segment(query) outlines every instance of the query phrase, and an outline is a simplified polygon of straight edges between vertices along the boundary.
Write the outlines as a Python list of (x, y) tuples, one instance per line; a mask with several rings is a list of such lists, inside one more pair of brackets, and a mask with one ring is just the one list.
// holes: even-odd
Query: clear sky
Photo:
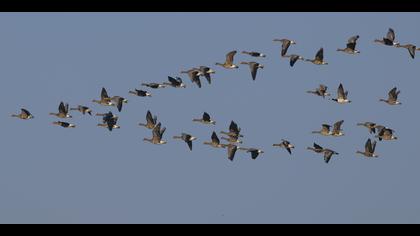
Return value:
[[(418, 98), (420, 58), (411, 59), (406, 49), (398, 49), (375, 44), (373, 40), (384, 36), (389, 27), (394, 28), (398, 42), (420, 44), (420, 30), (413, 25), (420, 20), (419, 13), (160, 13), (0, 13), (0, 66), (2, 109), (1, 121), (0, 178), (0, 223), (420, 223), (420, 191), (418, 187), (420, 160), (418, 156)], [(60, 101), (68, 102), (71, 106), (88, 105), (96, 112), (106, 112), (111, 109), (90, 103), (92, 99), (99, 99), (101, 87), (106, 87), (111, 96), (120, 95), (129, 100), (119, 117), (120, 130), (108, 131), (95, 125), (100, 119), (72, 112), (77, 129), (64, 129), (50, 124), (57, 119), (47, 114), (56, 111)], [(141, 82), (163, 82), (169, 76), (180, 76), (179, 71), (206, 64), (216, 70), (212, 86), (202, 79), (203, 88), (199, 89), (183, 74), (187, 89), (147, 90), (153, 93), (153, 98), (140, 98), (128, 94), (129, 89), (140, 88)], [(225, 151), (202, 145), (214, 131), (226, 130), (231, 120), (236, 120), (245, 136), (243, 146), (262, 148), (266, 152), (255, 161), (245, 152), (238, 152), (233, 163), (227, 160)], [(371, 136), (366, 129), (355, 125), (363, 121), (371, 121), (386, 125), (396, 130), (399, 140), (392, 142), (381, 141), (377, 147), (378, 159), (367, 159), (355, 154)], [(232, 50), (260, 51), (266, 54), (267, 58), (257, 59), (238, 53), (234, 62), (257, 60), (266, 66), (258, 72), (257, 81), (252, 81), (248, 66), (242, 65), (238, 70), (226, 70), (213, 64), (224, 61), (226, 53)], [(297, 41), (288, 51), (312, 59), (319, 47), (323, 47), (327, 67), (299, 61), (292, 69), (280, 55), (281, 45), (272, 41), (276, 38), (288, 38)], [(150, 130), (138, 126), (150, 108), (167, 129), (164, 139), (169, 141), (168, 145), (158, 146), (142, 142), (143, 138), (152, 136)], [(348, 91), (352, 104), (340, 105), (305, 92), (325, 83), (333, 95), (341, 82)], [(322, 123), (332, 123), (345, 119), (343, 127), (346, 136), (338, 138), (316, 136), (310, 132), (319, 129)], [(305, 150), (314, 142), (340, 152), (326, 165), (322, 156)], [(362, 53), (356, 56), (336, 52), (337, 48), (344, 48), (348, 38), (356, 34), (360, 35), (357, 47)], [(394, 107), (379, 102), (395, 85), (401, 90), (400, 99), (403, 105)], [(191, 153), (186, 144), (171, 137), (186, 131), (198, 137)], [(192, 123), (192, 119), (200, 117), (205, 110), (217, 121), (216, 127)], [(28, 121), (11, 118), (22, 106), (34, 113), (35, 119)], [(273, 148), (284, 137), (297, 146), (292, 156), (282, 149)]]

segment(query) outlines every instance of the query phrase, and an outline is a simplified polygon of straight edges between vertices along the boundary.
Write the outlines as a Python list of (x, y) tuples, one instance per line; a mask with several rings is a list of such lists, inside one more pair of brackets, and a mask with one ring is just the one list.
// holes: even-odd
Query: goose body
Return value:
[(154, 129), (157, 123), (157, 116), (155, 116), (153, 117), (151, 112), (148, 109), (146, 116), (146, 124), (140, 123), (139, 122), (139, 126), (141, 126), (145, 127), (149, 129)]
[(70, 116), (69, 113), (69, 106), (67, 103), (65, 106), (63, 102), (61, 102), (58, 109), (60, 111), (57, 113), (51, 113), (49, 114), (57, 117), (60, 118), (72, 118), (71, 114)]
[(166, 85), (157, 83), (143, 83), (140, 85), (154, 89), (166, 88)]
[(364, 152), (360, 151), (357, 151), (356, 153), (364, 155), (366, 157), (379, 157), (379, 156), (375, 154), (375, 151), (377, 142), (375, 141), (372, 143), (371, 139), (368, 139), (365, 145), (365, 150)]
[(321, 84), (321, 85), (318, 86), (320, 87), (313, 91), (307, 91), (307, 93), (309, 93), (314, 94), (318, 96), (322, 96), (324, 99), (326, 96), (330, 96), (331, 95), (327, 92), (328, 88), (327, 86)]
[(223, 67), (227, 69), (235, 69), (239, 67), (233, 63), (234, 61), (234, 56), (236, 55), (237, 51), (235, 50), (226, 54), (226, 59), (224, 63), (215, 63), (215, 65), (218, 65)]
[(383, 99), (380, 99), (380, 101), (384, 102), (390, 105), (401, 105), (402, 103), (398, 101), (398, 95), (400, 94), (400, 90), (399, 92), (395, 86), (393, 89), (389, 91), (388, 95), (388, 99), (387, 100)]
[(87, 112), (90, 115), (92, 115), (92, 111), (89, 107), (80, 105), (76, 108), (70, 108), (70, 110), (73, 110), (78, 111), (82, 113), (84, 116)]
[(215, 125), (216, 123), (216, 121), (212, 120), (210, 116), (207, 112), (204, 112), (202, 118), (198, 119), (193, 119), (193, 122), (199, 122), (203, 124), (210, 124)]
[(227, 146), (226, 144), (222, 144), (221, 145), (220, 140), (217, 135), (216, 132), (213, 132), (211, 137), (212, 141), (210, 142), (205, 142), (202, 144), (212, 146), (214, 148), (226, 148)]
[(91, 102), (97, 103), (104, 106), (113, 106), (113, 104), (110, 97), (109, 96), (106, 89), (104, 88), (102, 88), (101, 93), (101, 100), (94, 100)]
[(200, 71), (201, 76), (204, 76), (206, 79), (209, 85), (210, 83), (211, 85), (212, 79), (211, 74), (215, 74), (216, 72), (212, 69), (209, 67), (205, 66), (201, 66), (197, 69)]
[(253, 160), (257, 159), (258, 156), (264, 153), (264, 151), (260, 149), (252, 148), (239, 148), (237, 149), (242, 150), (246, 151), (246, 152), (251, 154), (251, 157)]
[(324, 61), (324, 53), (323, 48), (320, 48), (316, 54), (314, 59), (305, 59), (305, 61), (310, 62), (314, 63), (312, 64), (321, 65), (328, 65), (328, 63)]
[(292, 44), (296, 44), (296, 42), (292, 40), (286, 39), (275, 39), (272, 41), (277, 42), (281, 42), (282, 44), (281, 55), (282, 57), (286, 56), (287, 52), (289, 48)]
[(35, 118), (34, 117), (29, 111), (23, 108), (22, 107), (21, 112), (20, 114), (13, 114), (10, 116), (15, 117), (23, 120), (27, 120)]
[(142, 139), (147, 142), (149, 142), (156, 145), (162, 145), (167, 143), (166, 141), (162, 140), (163, 136), (164, 132), (165, 134), (166, 128), (164, 127), (165, 128), (161, 128), (161, 123), (159, 123), (153, 128), (152, 133), (153, 137), (151, 139), (147, 138)]
[(289, 63), (290, 67), (293, 67), (298, 60), (306, 61), (305, 60), (305, 58), (299, 55), (293, 54), (291, 55), (285, 55), (282, 57), (289, 58), (290, 58)]
[(242, 54), (244, 54), (254, 57), (266, 57), (266, 55), (259, 52), (252, 51), (250, 52), (246, 51), (242, 51)]
[(170, 76), (168, 76), (168, 79), (169, 83), (166, 82), (162, 84), (166, 85), (176, 88), (186, 88), (186, 86), (183, 82), (181, 78), (179, 77), (174, 78)]
[(64, 128), (75, 128), (76, 126), (76, 125), (65, 122), (57, 121), (58, 122), (53, 122), (53, 126), (54, 125), (60, 126)]
[(346, 48), (342, 49), (337, 49), (337, 51), (339, 51), (344, 52), (348, 54), (358, 54), (361, 52), (357, 50), (356, 49), (356, 45), (358, 38), (359, 40), (359, 34), (348, 39), (348, 44), (347, 42)]
[(276, 147), (285, 148), (291, 156), (292, 152), (291, 150), (295, 148), (294, 145), (292, 145), (289, 141), (282, 139), (282, 142), (279, 144), (274, 144), (272, 145)]
[(129, 91), (129, 93), (140, 97), (150, 97), (153, 95), (147, 92), (147, 91), (135, 89), (134, 91)]
[(191, 135), (186, 133), (182, 133), (181, 136), (174, 136), (173, 139), (180, 139), (184, 141), (186, 144), (187, 142), (188, 148), (189, 146), (190, 151), (192, 151), (193, 145), (193, 141), (196, 140), (197, 140), (197, 138)]
[(388, 46), (394, 46), (394, 47), (398, 45), (399, 44), (395, 39), (395, 33), (393, 29), (391, 28), (389, 28), (386, 37), (385, 37), (381, 39), (375, 39), (374, 42), (382, 44)]
[(331, 100), (336, 102), (340, 104), (342, 104), (351, 103), (351, 102), (348, 98), (348, 91), (345, 91), (343, 86), (344, 85), (340, 84), (337, 90), (337, 98)]
[(185, 71), (181, 71), (181, 73), (185, 73), (188, 74), (189, 78), (190, 78), (191, 82), (195, 83), (198, 87), (199, 88), (203, 87), (202, 86), (200, 78), (201, 73), (199, 69), (195, 68)]
[(239, 64), (244, 64), (249, 65), (249, 66), (251, 73), (252, 79), (255, 81), (258, 69), (261, 69), (265, 67), (261, 64), (256, 62), (242, 62)]

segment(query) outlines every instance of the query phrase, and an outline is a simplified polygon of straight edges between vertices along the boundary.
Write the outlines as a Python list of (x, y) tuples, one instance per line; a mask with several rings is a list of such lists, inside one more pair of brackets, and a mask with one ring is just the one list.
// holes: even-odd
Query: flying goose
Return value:
[(328, 63), (324, 61), (324, 59), (323, 48), (320, 48), (316, 54), (315, 57), (315, 59), (307, 59), (304, 61), (312, 62), (313, 64), (320, 65), (328, 65)]
[(34, 117), (29, 111), (23, 108), (22, 107), (21, 112), (20, 114), (13, 114), (10, 116), (25, 120), (33, 119)]
[(333, 155), (338, 155), (340, 154), (330, 149), (325, 149), (323, 150), (324, 154), (324, 159), (325, 163), (327, 163), (328, 164), (331, 159)]
[(227, 145), (225, 144), (221, 144), (219, 139), (216, 133), (214, 132), (213, 132), (211, 137), (212, 141), (210, 142), (206, 142), (202, 143), (205, 145), (209, 145), (215, 148), (226, 148)]
[(111, 99), (111, 101), (113, 105), (113, 106), (117, 106), (118, 111), (121, 112), (123, 104), (124, 103), (128, 103), (128, 100), (122, 97), (118, 96), (113, 96)]
[(203, 87), (202, 86), (201, 81), (199, 77), (201, 74), (201, 72), (196, 68), (192, 68), (194, 69), (191, 69), (187, 71), (182, 71), (179, 73), (184, 73), (188, 74), (189, 78), (190, 78), (191, 82), (196, 83), (199, 88)]
[(114, 129), (120, 129), (120, 127), (121, 126), (117, 125), (118, 117), (114, 115), (110, 110), (108, 113), (102, 114), (96, 114), (96, 116), (102, 116), (102, 123), (98, 124), (97, 126), (101, 127), (108, 128), (109, 131), (111, 131)]
[(139, 122), (139, 126), (143, 126), (149, 129), (154, 129), (157, 123), (157, 116), (155, 116), (153, 117), (151, 112), (148, 109), (146, 116), (146, 124), (140, 123)]
[(162, 83), (165, 85), (171, 86), (175, 88), (186, 88), (186, 86), (183, 82), (181, 78), (179, 77), (174, 78), (170, 76), (168, 76), (168, 79), (169, 83), (167, 82)]
[(398, 42), (396, 45), (397, 48), (406, 48), (408, 51), (410, 55), (413, 59), (415, 58), (415, 54), (416, 50), (420, 50), (420, 48), (418, 48), (414, 45), (412, 44), (400, 45)]
[(337, 97), (335, 100), (334, 98), (330, 100), (337, 102), (337, 103), (342, 104), (351, 103), (351, 101), (347, 98), (348, 96), (348, 91), (344, 91), (344, 88), (342, 84), (340, 84), (337, 91)]
[(60, 127), (67, 128), (75, 128), (76, 126), (76, 125), (65, 122), (58, 121), (56, 122), (51, 123), (54, 125), (62, 126)]
[(334, 125), (333, 129), (331, 133), (332, 136), (339, 137), (344, 135), (344, 134), (341, 129), (341, 127), (344, 122), (344, 120), (343, 120), (336, 122)]
[(58, 109), (59, 111), (59, 113), (50, 113), (50, 115), (56, 116), (60, 118), (72, 118), (72, 116), (68, 114), (69, 112), (69, 106), (67, 103), (65, 106), (63, 102), (61, 102)]
[(166, 86), (167, 85), (156, 83), (143, 83), (140, 85), (154, 89), (156, 89), (165, 88)]
[(346, 52), (344, 53), (353, 54), (357, 54), (361, 52), (355, 49), (357, 44), (356, 43), (359, 38), (359, 34), (348, 39), (348, 44), (347, 42), (346, 48), (342, 49), (337, 49), (337, 51)]
[(219, 133), (226, 135), (230, 137), (238, 138), (239, 137), (245, 137), (242, 135), (240, 135), (241, 130), (238, 126), (237, 123), (232, 120), (229, 127), (229, 132), (226, 132), (222, 131)]
[(107, 92), (105, 88), (102, 88), (101, 93), (101, 100), (97, 101), (99, 100), (94, 100), (91, 102), (97, 103), (104, 106), (113, 106), (113, 104), (110, 97), (109, 97)]
[(254, 161), (259, 155), (264, 153), (264, 151), (259, 149), (253, 148), (238, 148), (238, 150), (243, 150), (247, 152), (247, 153), (251, 153), (251, 157)]
[(192, 147), (193, 143), (191, 143), (195, 140), (197, 140), (197, 138), (191, 135), (186, 133), (182, 133), (181, 136), (173, 136), (173, 139), (180, 139), (187, 143), (188, 147), (189, 147), (190, 151), (192, 151)]
[(205, 66), (201, 66), (197, 69), (200, 71), (200, 75), (205, 77), (209, 85), (212, 81), (211, 74), (215, 74), (216, 72), (212, 69), (209, 67)]
[(279, 144), (273, 144), (273, 146), (283, 148), (284, 148), (289, 152), (290, 156), (292, 153), (291, 149), (294, 149), (295, 148), (294, 145), (292, 145), (289, 141), (282, 139), (282, 142)]
[(372, 134), (376, 133), (376, 128), (378, 127), (376, 123), (370, 122), (365, 122), (363, 123), (359, 123), (356, 125), (360, 126), (363, 126), (369, 129), (369, 133), (371, 134), (374, 133)]
[(307, 93), (309, 93), (314, 94), (318, 96), (322, 96), (324, 99), (326, 96), (330, 96), (329, 92), (328, 94), (327, 91), (328, 87), (322, 84), (321, 85), (320, 83), (319, 88), (315, 89), (317, 90), (311, 91), (307, 91)]
[(393, 134), (395, 131), (389, 128), (385, 127), (381, 128), (377, 136), (376, 136), (380, 141), (385, 140), (397, 140), (398, 138)]
[(290, 58), (290, 62), (289, 63), (291, 67), (293, 67), (295, 63), (299, 60), (305, 61), (304, 60), (306, 59), (302, 57), (302, 56), (294, 54), (290, 54), (292, 55), (285, 55), (282, 57), (289, 58)]
[(358, 154), (361, 154), (365, 156), (366, 157), (379, 157), (379, 156), (375, 154), (375, 151), (377, 142), (375, 141), (372, 143), (371, 139), (368, 139), (365, 145), (365, 150), (364, 152), (360, 151), (355, 152)]
[(224, 63), (223, 64), (221, 63), (215, 63), (215, 65), (218, 65), (223, 67), (227, 69), (234, 69), (238, 68), (238, 66), (234, 64), (233, 65), (234, 57), (237, 52), (235, 49), (234, 51), (232, 51), (226, 54), (226, 59)]
[(389, 91), (388, 96), (388, 100), (382, 99), (379, 100), (383, 102), (384, 102), (390, 105), (401, 105), (402, 103), (398, 101), (398, 96), (400, 93), (401, 92), (396, 90), (398, 89), (395, 87), (393, 89)]
[(242, 51), (242, 54), (246, 54), (251, 56), (254, 57), (266, 57), (266, 55), (258, 52), (252, 51), (250, 52), (246, 51)]
[(324, 149), (324, 148), (319, 145), (315, 143), (314, 142), (313, 147), (307, 147), (308, 150), (311, 150), (317, 153), (322, 153)]
[(251, 75), (253, 80), (255, 81), (257, 73), (257, 71), (259, 68), (263, 68), (265, 67), (261, 64), (256, 62), (242, 62), (239, 64), (244, 64), (249, 65), (249, 67), (251, 71)]
[(135, 91), (129, 91), (129, 93), (140, 97), (150, 97), (153, 95), (147, 92), (147, 91), (135, 89)]
[(76, 108), (70, 108), (70, 110), (73, 110), (78, 111), (82, 113), (84, 116), (87, 113), (92, 116), (92, 110), (88, 107), (80, 105)]
[(166, 128), (165, 127), (161, 129), (161, 123), (159, 123), (153, 128), (152, 132), (153, 136), (151, 139), (147, 138), (142, 139), (153, 144), (158, 145), (166, 144), (167, 142), (162, 140), (163, 135), (166, 130)]
[(387, 35), (382, 39), (375, 39), (374, 42), (382, 44), (388, 46), (394, 46), (398, 45), (398, 42), (395, 41), (395, 33), (393, 29), (391, 28), (389, 28)]
[(212, 120), (210, 116), (207, 112), (204, 112), (202, 118), (200, 119), (193, 119), (193, 122), (199, 122), (205, 124), (211, 124), (215, 125), (216, 123), (216, 121)]
[(330, 130), (331, 126), (327, 124), (322, 124), (322, 129), (319, 131), (314, 131), (311, 133), (316, 134), (320, 134), (324, 136), (331, 136), (332, 134), (332, 132)]
[(288, 48), (291, 46), (289, 45), (296, 44), (296, 42), (292, 40), (286, 39), (275, 39), (272, 41), (277, 41), (282, 43), (282, 47), (281, 54), (282, 57), (286, 56)]

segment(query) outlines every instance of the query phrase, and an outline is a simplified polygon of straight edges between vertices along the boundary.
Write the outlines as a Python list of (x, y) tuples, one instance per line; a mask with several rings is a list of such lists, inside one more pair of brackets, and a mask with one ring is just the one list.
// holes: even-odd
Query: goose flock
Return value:
[[(240, 134), (242, 130), (236, 122), (232, 120), (227, 131), (220, 131), (221, 138), (214, 130), (209, 140), (202, 143), (216, 149), (226, 149), (228, 160), (233, 161), (238, 150), (249, 154), (252, 159), (256, 159), (265, 152), (261, 149), (253, 147), (242, 147), (244, 135)], [(380, 156), (375, 153), (377, 143), (374, 139), (390, 141), (398, 139), (393, 129), (373, 122), (367, 121), (356, 125), (368, 129), (369, 134), (376, 135), (366, 141), (364, 151), (357, 150), (356, 153), (369, 158), (376, 158)], [(322, 47), (317, 51), (313, 59), (309, 59), (297, 54), (288, 54), (289, 49), (297, 45), (296, 41), (288, 39), (274, 39), (273, 42), (281, 42), (281, 48), (280, 57), (289, 61), (290, 67), (294, 67), (298, 61), (309, 62), (318, 65), (329, 65), (324, 56), (324, 51)], [(156, 145), (163, 145), (169, 143), (164, 137), (166, 129), (158, 119), (151, 111), (147, 111), (145, 123), (139, 123), (138, 126), (143, 127), (151, 131), (151, 137), (144, 137), (143, 141)], [(93, 110), (89, 107), (81, 104), (71, 108), (68, 103), (60, 102), (58, 108), (58, 113), (51, 112), (49, 115), (62, 119), (51, 124), (65, 128), (77, 128), (76, 124), (63, 121), (74, 118), (69, 111), (77, 111), (85, 115), (93, 116)], [(226, 54), (224, 62), (216, 62), (215, 65), (228, 70), (236, 70), (241, 65), (248, 65), (252, 80), (256, 82), (258, 70), (263, 69), (264, 65), (258, 62), (249, 60), (235, 64), (235, 57), (238, 51), (232, 50)], [(180, 75), (186, 74), (192, 83), (199, 88), (203, 87), (200, 78), (204, 77), (208, 84), (212, 85), (212, 75), (217, 71), (207, 66), (199, 66), (186, 70), (180, 71)], [(102, 87), (99, 100), (93, 99), (92, 103), (107, 107), (115, 107), (120, 113), (129, 101), (125, 97), (119, 96), (109, 96), (108, 91)], [(375, 39), (374, 42), (390, 47), (407, 49), (411, 58), (415, 59), (415, 52), (420, 49), (412, 44), (400, 44), (396, 39), (394, 30), (390, 28), (386, 36), (381, 39)], [(180, 76), (168, 77), (167, 81), (161, 82), (145, 82), (140, 85), (149, 89), (180, 88), (184, 89), (188, 87)], [(343, 130), (344, 120), (339, 120), (332, 125), (322, 124), (322, 128), (311, 133), (325, 136), (340, 137), (345, 135)], [(101, 117), (97, 126), (111, 130), (122, 128), (118, 125), (118, 117), (110, 111), (106, 113), (97, 113), (94, 117)], [(325, 148), (316, 143), (306, 149), (323, 155), (325, 163), (329, 163), (333, 156), (340, 154), (330, 148)], [(338, 48), (337, 52), (355, 55), (361, 54), (356, 48), (360, 35), (349, 37), (345, 48)], [(335, 97), (328, 100), (344, 105), (352, 102), (349, 98), (349, 92), (345, 89), (344, 85), (340, 83)], [(396, 86), (388, 92), (388, 99), (380, 98), (378, 102), (383, 102), (391, 106), (402, 104), (398, 99), (400, 92)], [(191, 134), (183, 132), (172, 137), (173, 139), (185, 142), (189, 150), (193, 151), (193, 143), (199, 139)], [(204, 112), (201, 117), (192, 119), (192, 121), (205, 125), (215, 126), (216, 122), (209, 113)], [(328, 86), (320, 84), (318, 88), (306, 92), (324, 98), (334, 96), (328, 92)], [(282, 138), (280, 143), (271, 146), (284, 149), (292, 156), (296, 145)], [(24, 120), (30, 120), (35, 118), (28, 109), (22, 108), (20, 114), (13, 114), (12, 117)], [(152, 93), (143, 89), (128, 90), (128, 94), (138, 97), (153, 97)], [(253, 51), (241, 51), (244, 57), (265, 58), (265, 54)]]

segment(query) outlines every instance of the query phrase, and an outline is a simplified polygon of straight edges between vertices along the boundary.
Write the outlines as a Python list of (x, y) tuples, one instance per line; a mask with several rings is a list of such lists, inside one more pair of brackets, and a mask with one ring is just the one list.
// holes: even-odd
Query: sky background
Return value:
[[(420, 160), (418, 156), (418, 120), (419, 58), (411, 59), (406, 49), (397, 49), (373, 43), (374, 38), (382, 38), (391, 26), (396, 32), (397, 41), (420, 45), (420, 31), (413, 24), (420, 21), (419, 13), (93, 13), (0, 13), (0, 66), (2, 110), (0, 140), (0, 223), (420, 223)], [(121, 129), (112, 132), (96, 126), (99, 118), (72, 112), (77, 129), (66, 129), (50, 124), (57, 119), (47, 114), (56, 111), (61, 100), (71, 105), (86, 104), (96, 112), (117, 112), (116, 108), (102, 107), (90, 101), (99, 98), (101, 87), (107, 88), (109, 94), (126, 97), (129, 101), (118, 116)], [(200, 90), (183, 74), (187, 89), (147, 90), (153, 93), (153, 98), (142, 98), (129, 95), (128, 91), (140, 87), (141, 82), (163, 82), (169, 76), (180, 76), (179, 72), (200, 65), (210, 66), (216, 70), (211, 87), (202, 79), (203, 86)], [(236, 120), (245, 136), (243, 147), (260, 147), (266, 152), (255, 161), (247, 153), (238, 152), (233, 163), (227, 160), (226, 151), (202, 145), (216, 131), (227, 130), (231, 120)], [(377, 143), (378, 159), (367, 159), (354, 153), (364, 149), (365, 140), (372, 137), (365, 128), (355, 126), (362, 121), (373, 121), (396, 129), (398, 141)], [(226, 70), (213, 64), (224, 61), (226, 53), (232, 50), (261, 51), (268, 57), (260, 59), (237, 53), (235, 62), (256, 60), (266, 66), (258, 72), (257, 81), (252, 81), (248, 66), (242, 64), (238, 70)], [(300, 61), (292, 69), (285, 59), (280, 58), (281, 44), (272, 41), (276, 38), (288, 38), (297, 41), (288, 51), (312, 59), (321, 46), (329, 66), (318, 66)], [(170, 142), (162, 147), (142, 142), (144, 137), (151, 137), (151, 131), (136, 125), (144, 120), (148, 109), (167, 127), (164, 139)], [(339, 83), (343, 83), (353, 103), (344, 106), (305, 92), (325, 83), (334, 96)], [(324, 123), (332, 123), (345, 119), (343, 128), (346, 135), (340, 138), (324, 137), (310, 134)], [(326, 165), (322, 156), (306, 150), (314, 142), (340, 152)], [(336, 52), (336, 48), (344, 48), (348, 38), (357, 34), (361, 36), (356, 47), (362, 52), (356, 56)], [(380, 102), (395, 85), (401, 90), (400, 99), (403, 105), (392, 107)], [(198, 138), (191, 153), (186, 144), (171, 137), (187, 131)], [(192, 123), (192, 118), (199, 118), (205, 110), (217, 121), (216, 127)], [(18, 113), (23, 106), (33, 113), (36, 119), (25, 121), (9, 117), (13, 113)], [(284, 149), (272, 148), (283, 138), (290, 140), (296, 147), (291, 157)]]

